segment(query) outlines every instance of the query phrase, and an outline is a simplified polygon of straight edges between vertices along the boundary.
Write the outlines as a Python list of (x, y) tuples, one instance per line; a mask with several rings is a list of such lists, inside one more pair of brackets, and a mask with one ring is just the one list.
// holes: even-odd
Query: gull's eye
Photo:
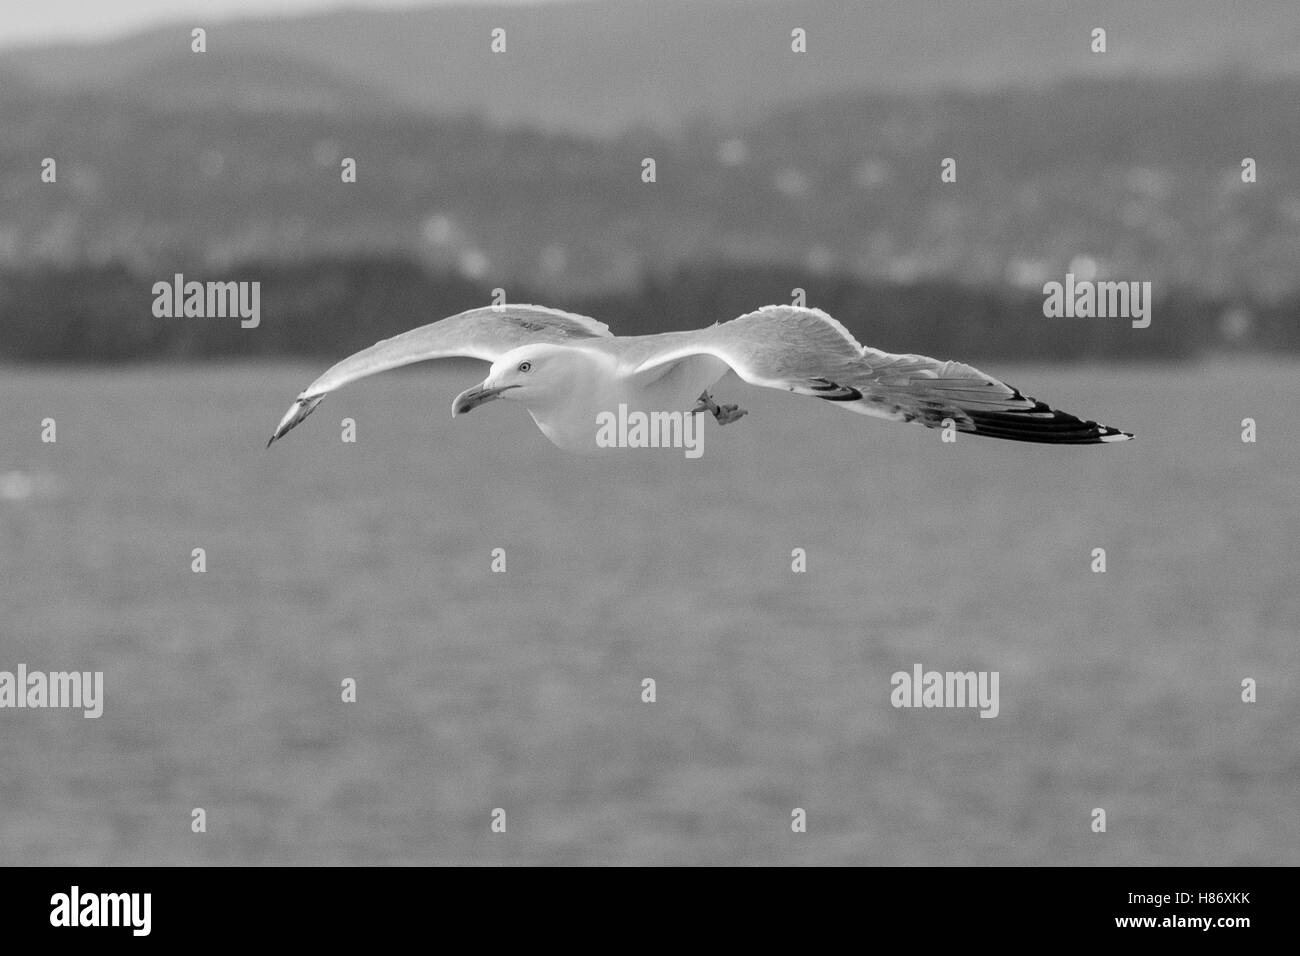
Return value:
[(529, 361), (524, 361), (519, 364), (518, 369), (519, 372), (526, 373), (530, 371), (532, 367), (532, 363)]

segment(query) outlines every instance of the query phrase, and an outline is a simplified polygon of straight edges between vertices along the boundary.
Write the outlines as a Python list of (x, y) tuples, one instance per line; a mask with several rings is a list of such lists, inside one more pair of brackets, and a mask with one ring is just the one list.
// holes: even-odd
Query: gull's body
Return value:
[(336, 364), (303, 391), (273, 433), (272, 442), (305, 419), (327, 393), (367, 375), (434, 358), (471, 357), (493, 363), (485, 381), (455, 398), (453, 416), (497, 397), (524, 404), (543, 433), (559, 447), (576, 452), (597, 451), (597, 417), (623, 406), (639, 412), (689, 412), (701, 397), (722, 423), (729, 421), (707, 397), (707, 390), (731, 370), (749, 384), (825, 399), (861, 414), (1013, 440), (1062, 444), (1083, 444), (1127, 440), (1132, 435), (1052, 409), (968, 365), (913, 355), (896, 355), (861, 346), (840, 323), (819, 310), (773, 305), (706, 329), (639, 336), (613, 336), (604, 324), (586, 317), (536, 306), (510, 305), (471, 310), (387, 339)]

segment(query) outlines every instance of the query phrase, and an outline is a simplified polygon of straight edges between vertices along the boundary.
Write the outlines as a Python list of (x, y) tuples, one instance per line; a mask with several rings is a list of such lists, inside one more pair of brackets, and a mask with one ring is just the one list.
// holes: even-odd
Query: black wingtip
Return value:
[(266, 448), (302, 422), (320, 403), (324, 397), (324, 393), (309, 398), (300, 396), (284, 415), (267, 443)]
[(1032, 407), (1024, 410), (992, 412), (965, 410), (970, 422), (969, 433), (1015, 441), (1054, 444), (1097, 444), (1133, 440), (1133, 434), (1089, 420), (1083, 420), (1071, 414), (1050, 408), (1046, 404), (1033, 399), (1024, 399), (1034, 403)]

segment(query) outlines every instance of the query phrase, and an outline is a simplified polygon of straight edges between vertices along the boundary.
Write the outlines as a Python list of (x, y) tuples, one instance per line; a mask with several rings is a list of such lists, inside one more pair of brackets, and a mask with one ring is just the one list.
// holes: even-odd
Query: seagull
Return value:
[(565, 451), (595, 453), (598, 417), (623, 406), (644, 412), (709, 412), (721, 425), (731, 424), (747, 413), (736, 405), (716, 403), (709, 390), (730, 370), (748, 384), (821, 399), (862, 415), (1016, 441), (1056, 444), (1090, 444), (1130, 440), (1134, 435), (1053, 409), (969, 365), (910, 354), (893, 354), (862, 346), (840, 322), (818, 309), (773, 304), (704, 329), (635, 336), (614, 336), (606, 324), (585, 316), (535, 305), (493, 305), (464, 312), (381, 341), (336, 363), (299, 394), (272, 434), (267, 447), (309, 416), (329, 392), (365, 377), (391, 369), (438, 358), (470, 357), (492, 365), (485, 380), (454, 397), (453, 418), (496, 399), (521, 403), (547, 438)]

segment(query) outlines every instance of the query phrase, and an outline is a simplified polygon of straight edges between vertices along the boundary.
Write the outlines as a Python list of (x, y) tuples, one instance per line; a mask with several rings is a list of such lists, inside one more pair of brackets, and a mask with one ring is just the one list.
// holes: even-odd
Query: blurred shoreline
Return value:
[[(1151, 328), (1134, 328), (1127, 318), (1047, 318), (1043, 313), (1045, 295), (1034, 289), (969, 285), (945, 279), (894, 285), (835, 274), (811, 277), (794, 267), (703, 265), (646, 278), (631, 290), (592, 295), (562, 294), (512, 285), (505, 289), (508, 301), (546, 305), (596, 317), (621, 336), (706, 327), (773, 303), (789, 303), (800, 288), (809, 304), (836, 317), (865, 344), (888, 351), (976, 360), (1117, 361), (1187, 360), (1210, 355), (1300, 355), (1300, 292), (1283, 300), (1222, 299), (1186, 288), (1155, 293)], [(216, 358), (339, 358), (389, 336), (493, 301), (493, 288), (452, 272), (432, 271), (404, 258), (370, 258), (283, 264), (249, 263), (225, 271), (190, 274), (188, 278), (260, 282), (262, 321), (258, 328), (242, 328), (240, 317), (157, 318), (152, 311), (154, 282), (172, 282), (172, 276), (141, 276), (120, 266), (0, 271), (0, 362), (118, 363), (147, 360), (180, 362)]]

